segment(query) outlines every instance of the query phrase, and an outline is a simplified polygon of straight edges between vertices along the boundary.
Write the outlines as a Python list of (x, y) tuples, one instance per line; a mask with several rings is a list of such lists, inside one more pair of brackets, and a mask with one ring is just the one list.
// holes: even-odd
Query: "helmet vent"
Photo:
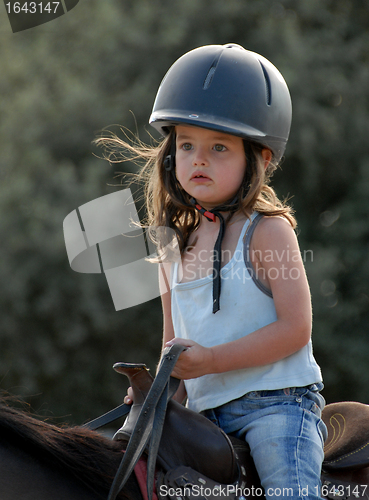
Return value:
[(216, 70), (216, 67), (212, 66), (209, 70), (209, 71), (204, 82), (203, 89), (203, 90), (207, 90), (210, 86), (213, 76)]
[(265, 81), (266, 89), (266, 101), (268, 106), (270, 106), (272, 102), (272, 98), (271, 85), (270, 79), (267, 71), (263, 64), (259, 61), (260, 64), (263, 72)]
[(203, 86), (203, 90), (207, 90), (210, 86), (212, 81), (218, 64), (221, 54), (221, 52), (214, 60), (209, 70), (204, 82)]

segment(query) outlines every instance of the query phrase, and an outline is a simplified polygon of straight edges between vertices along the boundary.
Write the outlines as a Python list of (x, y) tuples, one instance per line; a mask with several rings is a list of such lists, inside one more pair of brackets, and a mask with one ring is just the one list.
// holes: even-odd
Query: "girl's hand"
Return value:
[(124, 399), (124, 403), (128, 405), (132, 404), (133, 402), (133, 392), (132, 387), (129, 387), (127, 391), (127, 394)]
[(207, 348), (193, 341), (188, 339), (174, 338), (166, 343), (165, 346), (170, 346), (174, 344), (180, 344), (185, 346), (188, 348), (181, 353), (174, 369), (171, 375), (174, 377), (185, 380), (199, 377), (212, 372), (213, 356), (211, 348)]

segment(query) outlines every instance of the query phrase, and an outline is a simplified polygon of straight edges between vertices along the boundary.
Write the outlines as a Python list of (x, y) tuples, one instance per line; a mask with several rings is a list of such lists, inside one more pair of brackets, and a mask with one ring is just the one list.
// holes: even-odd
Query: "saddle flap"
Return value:
[(323, 464), (323, 470), (345, 470), (361, 468), (369, 466), (369, 406), (358, 402), (340, 402), (330, 404), (325, 407), (322, 414), (322, 418), (328, 430), (328, 436), (324, 447), (325, 457)]
[(167, 469), (184, 465), (191, 467), (209, 478), (224, 484), (231, 484), (237, 479), (239, 474), (236, 459), (232, 445), (227, 435), (218, 427), (205, 417), (189, 409), (174, 401), (169, 401), (158, 456), (159, 463)]

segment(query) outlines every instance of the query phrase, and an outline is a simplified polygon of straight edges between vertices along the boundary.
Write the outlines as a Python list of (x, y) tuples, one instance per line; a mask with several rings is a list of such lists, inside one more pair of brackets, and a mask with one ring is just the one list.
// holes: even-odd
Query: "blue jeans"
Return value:
[(250, 392), (240, 398), (213, 409), (204, 411), (205, 416), (222, 428), (226, 433), (245, 440), (249, 444), (254, 462), (267, 498), (275, 500), (280, 498), (297, 499), (320, 499), (320, 476), (323, 457), (323, 447), (327, 434), (327, 429), (320, 417), (325, 401), (319, 392), (323, 388), (323, 384), (315, 384), (308, 387), (289, 388), (279, 390)]

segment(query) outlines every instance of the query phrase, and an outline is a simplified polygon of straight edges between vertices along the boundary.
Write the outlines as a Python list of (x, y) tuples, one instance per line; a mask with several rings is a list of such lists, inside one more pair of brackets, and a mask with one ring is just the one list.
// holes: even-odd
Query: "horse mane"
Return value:
[[(122, 444), (108, 439), (96, 432), (82, 427), (59, 427), (41, 420), (26, 412), (9, 405), (9, 398), (0, 398), (0, 438), (1, 442), (5, 441), (44, 461), (48, 464), (52, 463), (53, 467), (70, 474), (89, 488), (107, 495), (122, 457)], [(122, 491), (117, 498), (121, 499), (128, 498)]]

